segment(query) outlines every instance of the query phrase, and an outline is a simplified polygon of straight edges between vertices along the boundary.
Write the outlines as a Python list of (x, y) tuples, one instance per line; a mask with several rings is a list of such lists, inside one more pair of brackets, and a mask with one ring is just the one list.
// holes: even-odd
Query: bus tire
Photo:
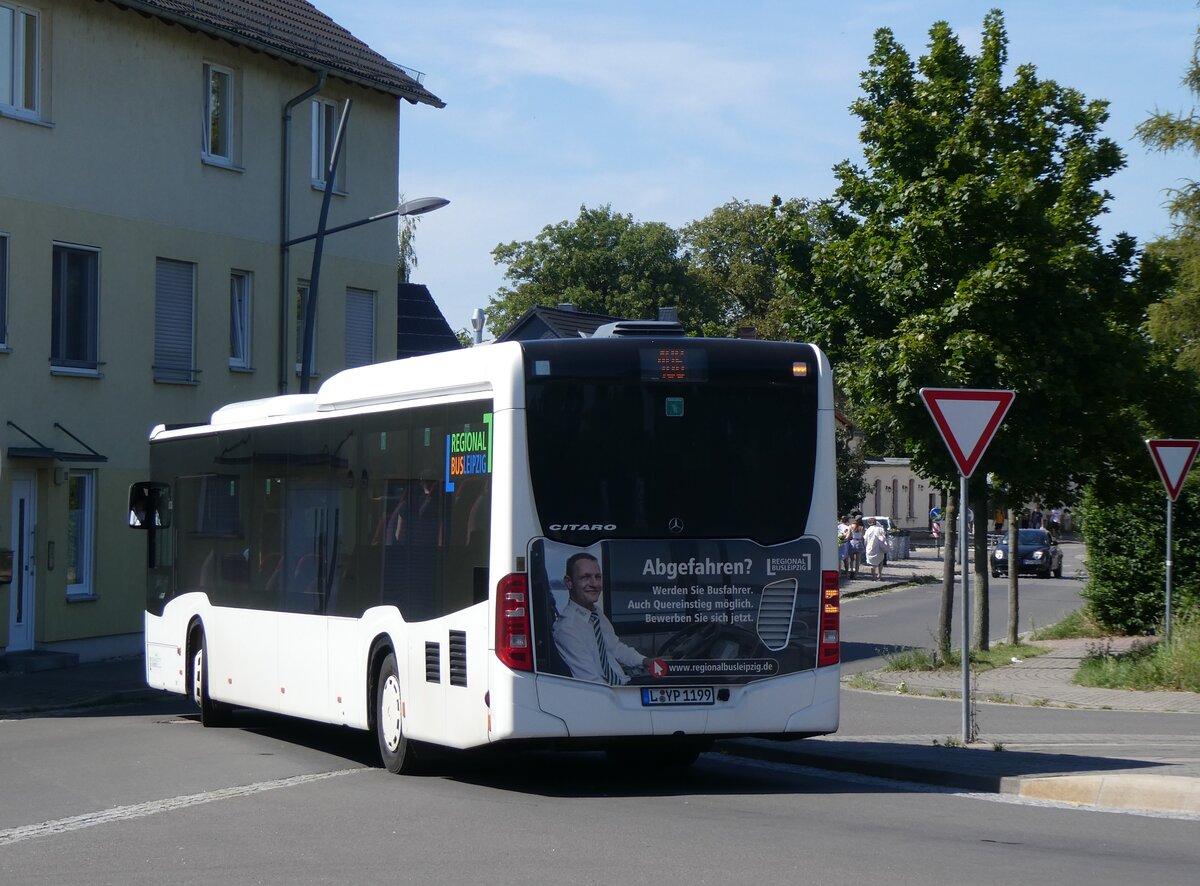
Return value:
[(192, 667), (193, 698), (200, 711), (201, 722), (204, 727), (220, 727), (228, 724), (230, 710), (229, 706), (211, 699), (209, 692), (209, 681), (205, 639), (202, 632), (193, 652)]
[(417, 768), (415, 743), (404, 735), (399, 678), (395, 655), (389, 652), (380, 665), (375, 686), (373, 716), (378, 747), (383, 766), (392, 774), (412, 774)]

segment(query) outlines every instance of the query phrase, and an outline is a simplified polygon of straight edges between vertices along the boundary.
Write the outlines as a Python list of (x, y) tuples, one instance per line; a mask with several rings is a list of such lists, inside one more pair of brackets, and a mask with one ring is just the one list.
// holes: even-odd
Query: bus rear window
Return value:
[(817, 398), (816, 371), (797, 375), (793, 365), (813, 360), (813, 349), (800, 345), (682, 339), (664, 354), (640, 341), (527, 343), (527, 420), (530, 472), (538, 512), (546, 537), (582, 545), (599, 538), (749, 538), (761, 544), (779, 543), (805, 535), (812, 493), (816, 440)]

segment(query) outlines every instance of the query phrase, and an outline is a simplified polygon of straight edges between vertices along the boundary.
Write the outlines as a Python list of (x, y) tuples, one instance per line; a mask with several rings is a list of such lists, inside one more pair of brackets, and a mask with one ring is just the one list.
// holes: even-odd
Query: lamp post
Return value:
[(316, 240), (308, 291), (303, 307), (303, 341), (301, 367), (300, 394), (308, 393), (312, 371), (315, 314), (324, 241), (325, 236), (389, 218), (421, 215), (446, 206), (451, 201), (438, 197), (424, 197), (404, 201), (394, 209), (362, 219), (330, 228), (326, 227), (330, 200), (339, 160), (344, 129), (350, 112), (351, 100), (347, 99), (340, 118), (325, 179), (323, 198), (317, 232), (285, 241), (282, 245), (283, 249), (312, 240)]

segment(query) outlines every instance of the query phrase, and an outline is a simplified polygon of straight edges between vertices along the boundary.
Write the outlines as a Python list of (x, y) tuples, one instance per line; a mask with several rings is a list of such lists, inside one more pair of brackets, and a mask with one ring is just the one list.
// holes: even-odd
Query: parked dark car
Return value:
[[(1058, 544), (1046, 529), (1018, 529), (1018, 574), (1028, 572), (1044, 577), (1062, 577), (1063, 556)], [(1008, 572), (1009, 550), (1008, 539), (1006, 535), (997, 545), (991, 556), (991, 576), (997, 577)]]

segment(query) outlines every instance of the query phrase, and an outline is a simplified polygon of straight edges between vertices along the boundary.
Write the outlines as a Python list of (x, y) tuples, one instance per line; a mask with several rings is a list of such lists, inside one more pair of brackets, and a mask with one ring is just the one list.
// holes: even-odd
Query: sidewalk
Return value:
[[(1081, 660), (1100, 640), (1031, 641), (1050, 650), (1044, 654), (973, 676), (972, 689), (976, 704), (1011, 704), (1092, 712), (1102, 719), (1107, 712), (1179, 713), (1178, 725), (1162, 736), (1127, 735), (1094, 730), (1048, 734), (987, 735), (988, 740), (971, 747), (946, 747), (946, 734), (867, 736), (838, 735), (785, 745), (758, 740), (737, 742), (738, 752), (817, 767), (977, 791), (998, 792), (1112, 809), (1130, 808), (1200, 814), (1200, 694), (1185, 692), (1143, 692), (1082, 687), (1072, 682)], [(961, 699), (961, 670), (938, 672), (887, 672), (878, 670), (859, 675), (859, 681), (875, 685), (878, 691), (918, 701), (918, 697)], [(882, 581), (841, 576), (843, 598), (899, 587), (910, 582), (941, 582), (944, 564), (932, 547), (914, 549), (908, 559), (889, 562)], [(1135, 642), (1131, 637), (1107, 640), (1112, 650), (1121, 652)]]
[(144, 660), (140, 656), (49, 670), (40, 670), (27, 673), (10, 673), (0, 669), (0, 719), (54, 713), (67, 713), (78, 710), (142, 702), (167, 697), (166, 693), (146, 686)]
[[(925, 583), (942, 582), (944, 563), (937, 555), (935, 547), (923, 547), (911, 549), (909, 557), (900, 560), (890, 559), (883, 569), (883, 578), (881, 582), (870, 578), (870, 567), (863, 564), (854, 579), (844, 574), (840, 575), (841, 594), (843, 598), (884, 590), (915, 582)], [(956, 577), (960, 573), (956, 563)], [(944, 555), (944, 545), (941, 549)]]

